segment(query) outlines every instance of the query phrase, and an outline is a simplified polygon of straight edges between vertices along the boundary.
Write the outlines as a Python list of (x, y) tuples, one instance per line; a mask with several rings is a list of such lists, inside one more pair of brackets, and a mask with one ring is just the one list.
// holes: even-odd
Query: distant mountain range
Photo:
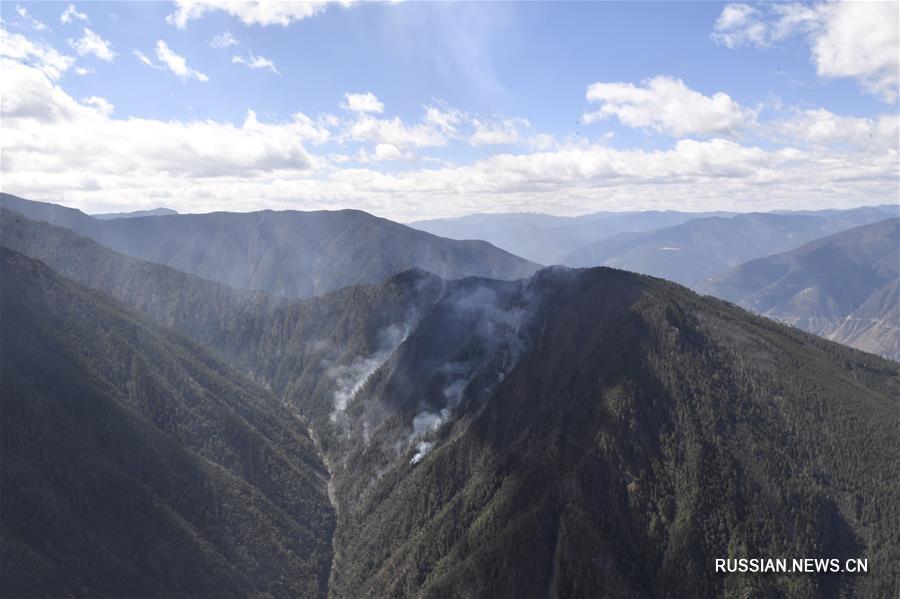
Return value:
[[(577, 267), (608, 265), (663, 277), (689, 284), (753, 258), (796, 247), (807, 241), (848, 228), (898, 215), (898, 206), (883, 205), (850, 210), (790, 211), (742, 215), (724, 212), (650, 211), (588, 214), (576, 217), (563, 217), (527, 213), (475, 214), (462, 217), (412, 222), (411, 226), (439, 235), (455, 239), (482, 239), (522, 257), (544, 265), (559, 264)], [(697, 268), (706, 268), (711, 272), (698, 278), (693, 275)]]
[(753, 213), (733, 216), (694, 219), (681, 224), (652, 231), (620, 234), (580, 249), (565, 258), (564, 264), (579, 267), (606, 265), (660, 277), (690, 286), (700, 284), (708, 278), (753, 259), (793, 249), (813, 240), (857, 226), (883, 220), (897, 214), (897, 208), (881, 207), (864, 207), (820, 214), (794, 214)]
[(125, 254), (174, 268), (235, 287), (265, 291), (279, 295), (303, 297), (320, 294), (354, 284), (374, 282), (411, 268), (420, 268), (446, 278), (481, 276), (509, 280), (530, 276), (539, 266), (482, 241), (459, 241), (442, 238), (355, 210), (307, 212), (276, 212), (189, 214), (106, 220), (99, 220), (76, 210), (1, 194), (0, 205), (30, 218), (65, 227)]
[(91, 214), (91, 217), (102, 220), (108, 220), (120, 218), (136, 218), (148, 216), (158, 216), (178, 214), (175, 210), (163, 207), (159, 207), (154, 209), (140, 210), (127, 212), (105, 213)]
[(482, 239), (508, 251), (538, 263), (547, 265), (565, 264), (569, 255), (590, 244), (623, 232), (645, 231), (678, 224), (692, 219), (716, 216), (728, 216), (730, 213), (716, 212), (643, 211), (618, 213), (602, 212), (573, 217), (561, 217), (543, 214), (519, 213), (475, 214), (462, 217), (419, 221), (410, 223), (412, 227), (438, 235), (454, 239)]
[(758, 313), (783, 321), (830, 339), (900, 360), (900, 219), (895, 218), (855, 228), (811, 242), (797, 249), (752, 261), (710, 279), (698, 287), (701, 291), (732, 301)]
[[(895, 433), (900, 422), (900, 365), (808, 334), (665, 281), (616, 270), (551, 268), (514, 282), (476, 278), (448, 281), (418, 270), (304, 300), (238, 290), (113, 251), (65, 229), (3, 211), (0, 222), (3, 243), (4, 367), (27, 374), (9, 381), (4, 370), (4, 409), (30, 410), (32, 395), (68, 406), (62, 418), (4, 420), (4, 459), (14, 449), (35, 481), (20, 485), (6, 458), (0, 463), (1, 489), (22, 507), (10, 514), (4, 494), (3, 526), (24, 540), (4, 556), (4, 588), (24, 588), (38, 580), (47, 593), (136, 594), (139, 588), (211, 596), (230, 583), (238, 594), (361, 596), (585, 596), (886, 596), (900, 583), (894, 565), (900, 560), (900, 490), (887, 473), (900, 459)], [(89, 587), (64, 586), (78, 573), (74, 551), (90, 564), (105, 564), (97, 553), (133, 538), (134, 520), (96, 520), (109, 500), (87, 486), (65, 487), (81, 507), (56, 517), (91, 541), (32, 550), (48, 526), (43, 480), (55, 480), (44, 459), (81, 479), (94, 457), (110, 455), (92, 445), (63, 445), (69, 421), (91, 439), (127, 428), (95, 406), (86, 381), (98, 381), (133, 412), (169, 432), (165, 439), (218, 471), (272, 481), (268, 497), (308, 507), (308, 526), (288, 540), (249, 517), (249, 507), (268, 513), (268, 502), (226, 499), (214, 509), (218, 487), (180, 503), (227, 520), (230, 532), (203, 544), (244, 569), (245, 578), (234, 581), (227, 566), (187, 582), (167, 570), (164, 543), (146, 542), (142, 563), (163, 563), (137, 587), (123, 588), (115, 570), (100, 567)], [(709, 563), (719, 556), (867, 557), (869, 575), (717, 575)], [(268, 423), (247, 438), (178, 394), (227, 395), (228, 384), (244, 390), (218, 410), (254, 423), (284, 408), (292, 435)], [(282, 474), (268, 447), (310, 447), (303, 428), (309, 428), (316, 459), (295, 449), (296, 475)], [(282, 486), (323, 469), (337, 518), (333, 536), (319, 483)], [(162, 500), (158, 510), (147, 508), (146, 527), (163, 534), (170, 512)], [(94, 291), (88, 291), (13, 251), (30, 254)], [(119, 445), (123, 461), (144, 438), (129, 434)], [(173, 487), (154, 483), (145, 487), (165, 500)], [(57, 381), (67, 395), (45, 391), (43, 380)], [(163, 323), (207, 350), (158, 329)], [(127, 343), (147, 338), (146, 355)], [(328, 563), (327, 585), (314, 564)], [(62, 369), (69, 359), (85, 362), (80, 368)], [(243, 457), (270, 456), (244, 466)], [(267, 392), (286, 406), (271, 405)], [(178, 373), (192, 371), (196, 384)], [(63, 462), (62, 446), (74, 455)], [(184, 549), (199, 561), (203, 552)]]

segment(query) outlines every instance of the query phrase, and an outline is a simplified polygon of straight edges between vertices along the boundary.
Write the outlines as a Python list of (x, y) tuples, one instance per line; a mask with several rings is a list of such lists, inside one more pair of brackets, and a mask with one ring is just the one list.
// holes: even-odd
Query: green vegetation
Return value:
[[(327, 590), (330, 596), (563, 597), (877, 597), (894, 595), (900, 586), (900, 436), (900, 365), (790, 328), (668, 282), (610, 269), (545, 269), (527, 281), (508, 283), (475, 278), (450, 282), (413, 270), (378, 284), (351, 287), (320, 298), (292, 302), (241, 291), (117, 254), (67, 231), (3, 214), (3, 243), (41, 259), (60, 272), (201, 343), (272, 396), (161, 328), (144, 325), (118, 304), (70, 283), (8, 287), (4, 262), (4, 370), (40, 373), (30, 380), (4, 376), (4, 428), (9, 384), (17, 384), (15, 397), (60, 398), (38, 384), (47, 377), (62, 377), (68, 387), (102, 384), (109, 394), (78, 392), (134, 414), (189, 458), (223, 473), (205, 496), (178, 494), (169, 467), (152, 486), (162, 508), (190, 524), (200, 541), (184, 550), (182, 579), (172, 578), (165, 557), (174, 545), (108, 532), (109, 515), (84, 521), (65, 513), (57, 521), (79, 522), (89, 547), (132, 542), (135, 568), (159, 568), (182, 586), (148, 587), (147, 594), (216, 594), (225, 579), (236, 594), (304, 595)], [(123, 495), (106, 491), (114, 477), (65, 460), (47, 439), (65, 438), (57, 429), (124, 430), (104, 409), (71, 416), (53, 403), (43, 414), (17, 418), (45, 431), (21, 451), (38, 465), (16, 471), (23, 481), (10, 485), (4, 444), (3, 495), (4, 552), (10, 523), (30, 519), (28, 547), (47, 547), (47, 513), (71, 494), (94, 506)], [(852, 557), (869, 559), (868, 575), (723, 575), (714, 572), (714, 559), (726, 557)], [(228, 444), (219, 406), (195, 398), (225, 395), (256, 432), (260, 449), (243, 452)], [(303, 430), (308, 424), (328, 465), (337, 513), (333, 567), (329, 569), (332, 532), (322, 484), (325, 475)], [(53, 562), (34, 549), (28, 572), (56, 576), (50, 565), (83, 553), (84, 547), (59, 544)], [(205, 520), (189, 512), (219, 496), (231, 517)], [(76, 445), (66, 459), (99, 455), (125, 459), (129, 454)], [(58, 491), (54, 504), (41, 489), (56, 480), (99, 483)], [(222, 568), (194, 571), (205, 547), (214, 547)], [(51, 339), (53, 351), (25, 352), (21, 339)], [(6, 520), (8, 501), (35, 508), (32, 514)], [(45, 444), (53, 459), (58, 471), (41, 464)], [(103, 310), (78, 312), (69, 295), (83, 303)], [(135, 449), (133, 459), (152, 462), (153, 453)], [(259, 425), (260, 409), (280, 416)], [(77, 580), (74, 569), (61, 571), (59, 581)], [(306, 533), (279, 535), (283, 523)], [(130, 401), (129, 389), (154, 389)], [(29, 272), (53, 273), (28, 260)], [(250, 549), (230, 552), (225, 540)], [(265, 499), (246, 500), (255, 488)], [(70, 584), (71, 594), (92, 594)], [(237, 466), (249, 454), (254, 466)], [(342, 390), (347, 406), (335, 408)]]
[(265, 392), (224, 367), (203, 350), (169, 332), (147, 324), (105, 297), (64, 280), (39, 262), (2, 249), (2, 389), (0, 517), (3, 533), (0, 586), (7, 597), (106, 596), (307, 596), (322, 593), (328, 573), (333, 515), (325, 493), (326, 472), (299, 420)]

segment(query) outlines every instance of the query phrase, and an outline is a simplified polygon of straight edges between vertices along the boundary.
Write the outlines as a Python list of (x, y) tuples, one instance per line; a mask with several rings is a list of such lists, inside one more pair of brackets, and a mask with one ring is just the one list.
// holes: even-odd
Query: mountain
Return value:
[(178, 214), (175, 210), (163, 207), (159, 207), (154, 209), (139, 210), (127, 212), (106, 213), (90, 214), (91, 217), (102, 220), (108, 220), (120, 218), (135, 218), (149, 216), (160, 216)]
[(895, 218), (855, 228), (811, 242), (795, 250), (751, 261), (710, 279), (700, 286), (701, 291), (737, 303), (746, 308), (840, 342), (900, 360), (900, 298), (897, 291), (900, 278), (900, 219)]
[(447, 279), (475, 275), (503, 279), (515, 279), (531, 275), (538, 266), (482, 241), (460, 241), (445, 239), (355, 210), (304, 212), (291, 211), (275, 212), (190, 214), (107, 220), (98, 220), (76, 210), (27, 200), (5, 194), (0, 197), (0, 205), (30, 218), (69, 228), (112, 249), (147, 261), (165, 265), (234, 287), (265, 291), (279, 295), (301, 297), (320, 294), (353, 284), (375, 282), (411, 268), (420, 268)]
[[(303, 415), (325, 459), (337, 518), (328, 588), (329, 596), (547, 596), (889, 596), (899, 583), (900, 489), (887, 474), (899, 461), (900, 365), (750, 314), (741, 308), (661, 280), (607, 268), (542, 270), (529, 279), (509, 282), (475, 278), (447, 282), (422, 271), (407, 271), (380, 283), (350, 287), (311, 299), (245, 298), (247, 294), (160, 266), (146, 267), (68, 231), (20, 218), (2, 221), (3, 238), (47, 254), (54, 266), (101, 285), (136, 310), (169, 322)], [(867, 558), (868, 575), (721, 575), (710, 566), (714, 558), (758, 556)], [(118, 282), (110, 285), (90, 272), (95, 259)], [(184, 276), (177, 285), (140, 282), (140, 277), (165, 281)]]
[(671, 211), (642, 211), (638, 212), (604, 212), (588, 214), (576, 217), (561, 217), (543, 214), (525, 213), (476, 214), (453, 218), (426, 220), (409, 223), (412, 227), (451, 239), (482, 239), (514, 254), (541, 264), (561, 264), (569, 254), (582, 247), (623, 232), (645, 231), (678, 224), (696, 218), (728, 215), (722, 212), (698, 213)]
[(604, 265), (661, 277), (690, 286), (700, 284), (708, 278), (756, 258), (793, 249), (815, 239), (857, 226), (879, 221), (897, 214), (897, 210), (882, 206), (807, 214), (750, 213), (735, 216), (694, 219), (678, 225), (641, 233), (624, 233), (582, 248), (565, 257), (564, 264), (578, 267)]
[[(329, 455), (339, 519), (330, 592), (336, 596), (384, 595), (401, 596), (792, 596), (885, 595), (896, 587), (898, 546), (890, 537), (900, 522), (900, 491), (884, 473), (900, 456), (895, 437), (900, 418), (900, 366), (852, 351), (659, 281), (606, 269), (583, 271), (544, 270), (528, 282), (510, 283), (470, 280), (448, 285), (428, 312), (388, 357), (377, 355), (370, 375), (321, 392), (320, 401), (333, 399), (336, 412)], [(740, 555), (868, 556), (874, 577), (721, 577), (709, 567), (715, 557)]]
[(301, 419), (269, 394), (236, 374), (199, 347), (166, 330), (150, 325), (118, 303), (59, 276), (40, 262), (4, 248), (0, 252), (0, 313), (2, 317), (0, 418), (0, 490), (2, 537), (0, 588), (7, 597), (110, 596), (311, 596), (323, 593), (332, 559), (330, 538), (335, 518), (326, 493), (327, 473)]

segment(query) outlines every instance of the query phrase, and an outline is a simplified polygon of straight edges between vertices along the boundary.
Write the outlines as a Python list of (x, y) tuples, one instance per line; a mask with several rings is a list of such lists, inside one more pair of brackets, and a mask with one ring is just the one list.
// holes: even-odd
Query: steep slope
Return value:
[(623, 232), (645, 231), (675, 225), (696, 218), (730, 215), (723, 212), (697, 213), (670, 211), (641, 211), (637, 212), (604, 212), (588, 214), (576, 217), (559, 217), (550, 215), (525, 213), (475, 214), (462, 217), (419, 221), (411, 223), (412, 227), (451, 239), (482, 239), (514, 254), (541, 264), (562, 264), (568, 255), (583, 247)]
[(482, 241), (456, 241), (442, 238), (355, 210), (304, 212), (291, 211), (275, 212), (191, 214), (108, 220), (97, 220), (77, 211), (3, 195), (0, 204), (29, 218), (67, 227), (112, 249), (148, 261), (168, 266), (234, 287), (266, 291), (278, 295), (303, 297), (320, 294), (353, 284), (376, 282), (411, 268), (419, 268), (447, 279), (475, 275), (504, 279), (514, 279), (532, 274), (538, 266)]
[(796, 248), (812, 240), (857, 226), (883, 220), (894, 215), (886, 207), (865, 207), (843, 211), (830, 211), (824, 214), (784, 214), (762, 213), (744, 214), (728, 218), (721, 217), (697, 219), (678, 225), (644, 233), (630, 233), (619, 235), (573, 252), (565, 259), (564, 264), (577, 267), (604, 265), (661, 277), (690, 286), (700, 284), (708, 278), (756, 258)]
[[(900, 527), (900, 491), (891, 475), (900, 456), (896, 433), (900, 420), (900, 366), (826, 341), (666, 282), (610, 269), (547, 269), (522, 282), (476, 279), (446, 282), (421, 272), (408, 272), (379, 284), (353, 287), (315, 299), (273, 303), (267, 312), (240, 318), (240, 337), (184, 326), (189, 334), (219, 341), (212, 348), (306, 415), (330, 469), (338, 516), (330, 596), (696, 596), (887, 596), (900, 584), (900, 546), (892, 532)], [(868, 575), (720, 575), (711, 568), (715, 557), (867, 557)], [(154, 312), (205, 310), (198, 295), (180, 296), (175, 288), (146, 286), (150, 298), (113, 290)], [(78, 258), (59, 251), (55, 260), (77, 264)], [(211, 328), (229, 318), (204, 319)]]
[(1, 249), (2, 395), (0, 486), (2, 537), (0, 588), (4, 596), (133, 596), (312, 596), (324, 593), (331, 558), (330, 537), (334, 522), (325, 487), (327, 474), (301, 421), (266, 392), (245, 381), (196, 346), (164, 330), (145, 324), (118, 304), (60, 277), (41, 263), (5, 248)]
[[(145, 262), (114, 251), (68, 229), (29, 219), (0, 207), (0, 245), (42, 261), (66, 277), (111, 296), (151, 319), (215, 350), (245, 374), (282, 393), (289, 386), (316, 387), (322, 374), (321, 362), (352, 368), (356, 357), (368, 352), (378, 353), (397, 342), (393, 339), (423, 307), (431, 304), (444, 282), (420, 270), (402, 273), (379, 285), (346, 287), (325, 297), (291, 300), (264, 293), (236, 289), (164, 266)], [(322, 416), (326, 421), (330, 410), (325, 407)]]
[[(900, 423), (900, 366), (849, 350), (665, 283), (600, 268), (583, 272), (544, 271), (526, 283), (463, 282), (452, 285), (395, 352), (357, 389), (344, 406), (345, 432), (337, 431), (332, 459), (339, 518), (332, 596), (645, 596), (881, 596), (897, 588), (899, 547), (891, 532), (900, 526), (900, 490), (888, 473), (900, 456), (895, 430)], [(712, 569), (713, 558), (741, 556), (868, 557), (869, 576), (720, 576)]]
[(880, 222), (855, 228), (807, 244), (795, 250), (755, 260), (710, 279), (700, 286), (701, 291), (737, 303), (746, 308), (840, 342), (900, 360), (900, 304), (897, 297), (897, 289), (900, 278), (900, 219), (889, 219)]

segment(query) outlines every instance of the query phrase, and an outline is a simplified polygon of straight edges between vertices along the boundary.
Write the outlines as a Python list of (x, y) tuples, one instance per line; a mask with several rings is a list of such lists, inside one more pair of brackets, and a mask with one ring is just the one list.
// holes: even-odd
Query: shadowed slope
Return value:
[(171, 333), (146, 324), (118, 304), (59, 276), (40, 262), (2, 248), (2, 463), (0, 469), (3, 539), (0, 585), (4, 596), (246, 596), (260, 594), (287, 597), (323, 594), (330, 562), (330, 536), (334, 519), (324, 490), (327, 475), (300, 420), (268, 394), (244, 380), (196, 346)]
[[(590, 270), (546, 269), (526, 281), (508, 282), (474, 279), (446, 282), (421, 272), (407, 272), (380, 284), (352, 287), (318, 299), (280, 303), (239, 317), (240, 339), (216, 329), (231, 321), (227, 316), (200, 319), (207, 331), (186, 323), (184, 328), (306, 414), (328, 462), (338, 517), (330, 592), (333, 597), (384, 596), (719, 596), (774, 595), (810, 597), (889, 595), (898, 583), (899, 545), (891, 532), (900, 528), (900, 490), (891, 474), (900, 457), (895, 431), (900, 424), (900, 367), (894, 363), (849, 349), (653, 278), (603, 268)], [(869, 575), (722, 576), (713, 572), (713, 558), (749, 556), (868, 557)], [(209, 311), (198, 295), (146, 286), (148, 296), (112, 290), (158, 315)], [(78, 263), (77, 252), (56, 252), (60, 267)], [(93, 244), (111, 264), (124, 258)], [(77, 247), (71, 238), (57, 247)]]

